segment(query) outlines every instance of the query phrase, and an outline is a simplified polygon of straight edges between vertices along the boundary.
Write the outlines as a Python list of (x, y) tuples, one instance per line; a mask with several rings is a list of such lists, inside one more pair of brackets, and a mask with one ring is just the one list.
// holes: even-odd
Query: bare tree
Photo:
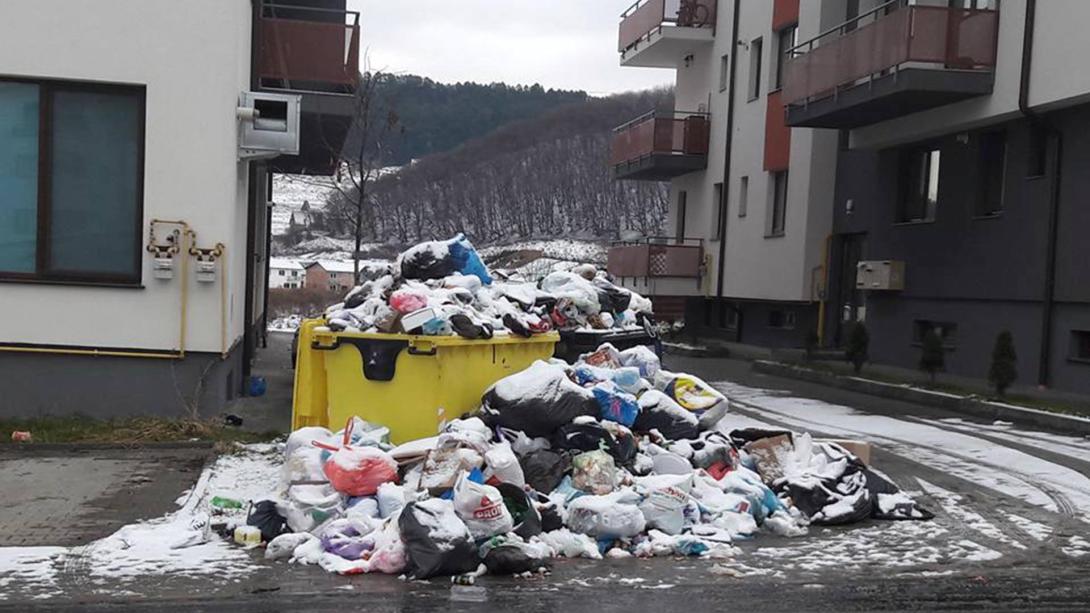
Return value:
[(376, 219), (372, 194), (372, 187), (379, 177), (385, 160), (390, 158), (395, 140), (400, 133), (400, 122), (390, 99), (380, 99), (379, 87), (388, 74), (382, 71), (366, 70), (360, 77), (360, 82), (354, 94), (354, 104), (348, 127), (348, 134), (343, 146), (339, 148), (330, 147), (330, 151), (337, 163), (337, 175), (334, 184), (337, 192), (331, 200), (329, 209), (334, 223), (346, 228), (354, 239), (353, 266), (355, 280), (359, 279), (361, 249), (364, 236), (377, 236)]

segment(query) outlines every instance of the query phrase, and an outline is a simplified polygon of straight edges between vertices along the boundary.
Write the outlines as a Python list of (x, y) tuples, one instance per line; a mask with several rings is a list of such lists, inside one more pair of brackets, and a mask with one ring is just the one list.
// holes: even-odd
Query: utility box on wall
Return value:
[(885, 291), (904, 291), (904, 275), (905, 265), (903, 261), (881, 260), (883, 261), (860, 261), (857, 266), (856, 288), (860, 290)]
[(301, 96), (260, 92), (243, 92), (240, 97), (238, 110), (239, 126), (239, 159), (267, 159), (282, 155), (297, 155), (299, 151), (300, 137)]

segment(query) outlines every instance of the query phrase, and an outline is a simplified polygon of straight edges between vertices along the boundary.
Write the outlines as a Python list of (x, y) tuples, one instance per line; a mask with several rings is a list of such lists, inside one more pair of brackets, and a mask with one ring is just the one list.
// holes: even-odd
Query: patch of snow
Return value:
[(1068, 556), (1076, 558), (1081, 558), (1090, 555), (1090, 542), (1079, 536), (1071, 536), (1068, 541), (1069, 543), (1068, 547), (1063, 547), (1062, 550)]
[(543, 257), (558, 260), (585, 263), (605, 264), (609, 247), (603, 243), (570, 239), (552, 239), (548, 240), (540, 240), (522, 241), (504, 245), (491, 245), (478, 249), (481, 257), (487, 260), (501, 253), (512, 251), (541, 251)]
[(1052, 527), (1009, 512), (1005, 514), (1009, 521), (1021, 530), (1033, 538), (1038, 541), (1043, 541), (1051, 537), (1053, 531)]
[(1026, 549), (1025, 545), (1010, 537), (994, 524), (966, 505), (964, 505), (962, 496), (921, 479), (917, 478), (918, 482), (926, 493), (939, 502), (945, 512), (952, 517), (960, 521), (970, 528), (996, 541), (1018, 549)]

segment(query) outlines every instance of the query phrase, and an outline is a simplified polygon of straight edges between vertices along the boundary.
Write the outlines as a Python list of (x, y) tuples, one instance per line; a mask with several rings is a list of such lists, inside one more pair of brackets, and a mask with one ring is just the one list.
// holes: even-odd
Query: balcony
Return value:
[(715, 33), (717, 0), (637, 0), (621, 17), (618, 48), (623, 66), (675, 68), (682, 64), (685, 57), (700, 48), (713, 42)]
[(706, 168), (709, 143), (710, 117), (705, 113), (661, 113), (653, 111), (614, 129), (611, 146), (610, 162), (613, 179), (648, 180), (661, 181)]
[(360, 29), (358, 12), (345, 10), (345, 0), (290, 0), (290, 5), (265, 0), (259, 7), (253, 45), (259, 86), (264, 91), (302, 93), (299, 155), (281, 156), (270, 163), (275, 172), (299, 174), (332, 175), (335, 169), (336, 151), (343, 147), (356, 107), (355, 91), (359, 80)]
[(993, 87), (999, 13), (993, 10), (957, 9), (938, 6), (906, 6), (903, 0), (894, 0), (803, 43), (788, 52), (791, 56), (785, 63), (783, 98), (786, 105), (787, 124), (791, 126), (845, 129), (856, 128), (991, 93)]
[(306, 92), (351, 94), (358, 84), (360, 35), (359, 12), (315, 7), (273, 4), (263, 4), (258, 29), (257, 52), (258, 71), (262, 88)]
[(703, 274), (702, 266), (704, 253), (703, 239), (691, 238), (673, 239), (675, 238), (653, 237), (639, 242), (623, 242), (614, 244), (608, 251), (607, 269), (609, 273), (618, 278), (701, 278)]

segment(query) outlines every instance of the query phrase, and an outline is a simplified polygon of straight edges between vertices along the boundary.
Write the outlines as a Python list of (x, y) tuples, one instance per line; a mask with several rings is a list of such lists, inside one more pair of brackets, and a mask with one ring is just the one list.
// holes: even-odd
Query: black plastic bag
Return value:
[(477, 549), (464, 525), (464, 533), (451, 540), (437, 541), (433, 536), (432, 527), (447, 524), (455, 520), (460, 523), (449, 500), (431, 499), (421, 502), (409, 502), (399, 516), (399, 531), (406, 548), (407, 558), (406, 573), (412, 579), (427, 579), (433, 577), (467, 573), (477, 569), (479, 562)]
[(425, 247), (431, 243), (426, 243), (410, 249), (401, 255), (401, 276), (405, 279), (421, 280), (442, 279), (460, 271), (458, 264), (450, 255), (448, 250), (435, 250)]
[(640, 396), (639, 406), (640, 410), (632, 426), (632, 430), (636, 432), (648, 432), (654, 429), (667, 439), (672, 441), (686, 439), (694, 439), (698, 437), (700, 432), (698, 419), (696, 415), (679, 405), (671, 398), (665, 394), (656, 390), (649, 390)]
[(493, 547), (485, 556), (483, 561), (490, 574), (505, 575), (521, 574), (527, 572), (535, 572), (541, 569), (551, 569), (551, 563), (546, 559), (532, 556), (524, 547), (517, 543), (510, 543)]
[(257, 527), (261, 532), (263, 542), (269, 542), (278, 536), (288, 531), (285, 518), (279, 513), (275, 501), (263, 500), (251, 506), (247, 519), (247, 525)]
[[(592, 393), (580, 387), (569, 379), (563, 369), (543, 362), (536, 362), (528, 369), (500, 380), (486, 391), (482, 399), (482, 409), (479, 416), (490, 427), (502, 427), (523, 432), (532, 437), (549, 437), (560, 427), (578, 417), (598, 415), (599, 407)], [(506, 397), (500, 391), (505, 391)]]
[(528, 493), (519, 486), (509, 483), (500, 483), (495, 486), (501, 494), (505, 506), (511, 514), (514, 522), (513, 533), (527, 540), (542, 532), (541, 517)]
[(553, 448), (584, 452), (604, 449), (612, 456), (618, 465), (626, 465), (634, 459), (637, 449), (635, 439), (630, 433), (626, 436), (617, 437), (603, 426), (597, 423), (586, 423), (580, 424), (570, 423), (559, 428), (550, 441)]
[(526, 482), (535, 490), (544, 494), (552, 492), (559, 484), (570, 466), (570, 459), (552, 451), (546, 450), (538, 450), (525, 455), (519, 458), (519, 462), (524, 474)]
[(887, 520), (930, 520), (934, 518), (934, 514), (926, 509), (919, 506), (914, 501), (900, 503), (887, 510), (883, 510), (880, 503), (882, 495), (892, 495), (900, 493), (900, 489), (896, 485), (868, 468), (863, 468), (866, 479), (866, 486), (874, 501), (872, 513), (872, 518)]

